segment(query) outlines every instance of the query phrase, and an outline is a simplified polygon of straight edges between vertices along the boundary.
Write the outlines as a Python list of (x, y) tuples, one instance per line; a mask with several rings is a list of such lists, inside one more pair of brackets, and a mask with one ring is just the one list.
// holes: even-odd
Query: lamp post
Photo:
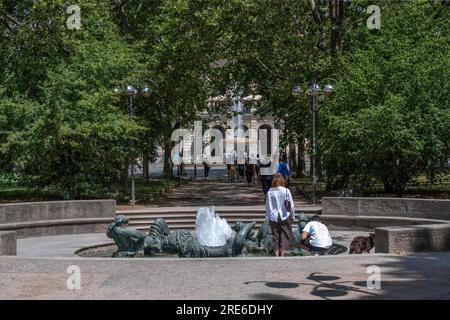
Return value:
[[(333, 86), (328, 82), (322, 89), (318, 83), (314, 80), (305, 92), (311, 97), (310, 104), (311, 104), (312, 120), (312, 139), (311, 143), (312, 149), (311, 166), (310, 173), (311, 171), (312, 187), (312, 202), (314, 206), (316, 203), (317, 180), (316, 167), (316, 118), (318, 106), (318, 96), (322, 93), (327, 96), (330, 96), (334, 91)], [(304, 92), (301, 86), (295, 86), (292, 91), (292, 93), (296, 98), (304, 93)], [(331, 80), (337, 82), (335, 79), (327, 78), (323, 80)]]
[[(127, 113), (131, 116), (135, 116), (134, 100), (139, 94), (144, 97), (148, 97), (152, 94), (152, 90), (149, 86), (145, 86), (140, 90), (131, 85), (127, 85), (125, 90), (123, 91), (118, 87), (113, 90), (117, 94), (122, 94), (126, 96), (127, 100)], [(134, 207), (136, 203), (135, 184), (135, 174), (134, 170), (135, 164), (134, 165), (135, 160), (132, 156), (130, 160), (131, 180), (131, 206)], [(157, 85), (154, 81), (150, 79), (145, 80), (152, 81), (157, 87)], [(130, 141), (130, 146), (132, 146), (132, 141)]]

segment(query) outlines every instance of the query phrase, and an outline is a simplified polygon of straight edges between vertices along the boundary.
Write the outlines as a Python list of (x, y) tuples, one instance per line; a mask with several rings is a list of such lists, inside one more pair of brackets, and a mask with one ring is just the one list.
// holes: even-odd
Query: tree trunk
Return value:
[(326, 50), (325, 33), (323, 29), (324, 17), (323, 15), (318, 8), (316, 2), (316, 0), (309, 0), (310, 6), (312, 12), (313, 18), (315, 22), (318, 26), (319, 32), (319, 38), (316, 44), (317, 48), (321, 50)]
[(171, 144), (166, 142), (163, 147), (164, 147), (164, 161), (163, 176), (167, 178), (173, 178), (173, 164), (171, 160)]
[(397, 197), (401, 198), (402, 197), (403, 197), (404, 188), (396, 188), (395, 192)]
[(119, 189), (121, 189), (121, 191), (128, 192), (128, 186), (129, 188), (128, 181), (128, 163), (126, 163), (121, 171), (119, 179)]
[(127, 19), (124, 6), (127, 1), (128, 0), (115, 0), (115, 7), (114, 9), (116, 14), (116, 18), (119, 26), (122, 31), (129, 29), (130, 26), (127, 20)]
[(344, 0), (331, 0), (329, 3), (331, 22), (332, 26), (331, 35), (331, 51), (333, 58), (341, 54), (343, 46), (343, 29), (342, 25), (344, 17)]
[(296, 170), (297, 166), (297, 160), (296, 155), (295, 144), (291, 143), (289, 145), (289, 166), (291, 170), (292, 171)]
[(394, 191), (391, 183), (387, 181), (385, 181), (383, 182), (384, 188), (384, 192), (388, 194), (390, 194), (394, 193)]
[(321, 160), (321, 156), (318, 154), (316, 154), (316, 159), (315, 163), (316, 167), (316, 172), (317, 178), (320, 182), (321, 181), (323, 180), (323, 176)]
[(304, 175), (304, 170), (305, 166), (304, 155), (305, 151), (304, 146), (304, 138), (300, 139), (298, 143), (297, 162), (297, 176), (299, 177), (303, 177)]
[(394, 184), (393, 189), (393, 190), (397, 197), (403, 197), (403, 194), (405, 190), (407, 183), (407, 181), (410, 179), (399, 179), (397, 178)]
[(146, 182), (149, 182), (149, 158), (147, 153), (144, 153), (143, 156), (143, 176)]

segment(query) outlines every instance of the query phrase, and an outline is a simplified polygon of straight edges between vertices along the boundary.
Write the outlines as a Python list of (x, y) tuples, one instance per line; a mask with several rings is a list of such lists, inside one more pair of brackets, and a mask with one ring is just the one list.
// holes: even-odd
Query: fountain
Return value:
[[(197, 212), (196, 230), (195, 234), (184, 230), (171, 231), (164, 219), (158, 218), (151, 224), (147, 235), (136, 230), (122, 227), (128, 220), (122, 215), (116, 216), (114, 222), (109, 225), (107, 231), (107, 236), (113, 239), (118, 249), (113, 255), (117, 257), (153, 256), (157, 254), (176, 254), (180, 257), (232, 257), (248, 255), (270, 255), (273, 251), (272, 234), (268, 221), (262, 224), (257, 234), (251, 232), (256, 223), (246, 223), (238, 222), (231, 228), (225, 220), (215, 213), (215, 208), (199, 208)], [(297, 217), (298, 225), (293, 228), (294, 240), (285, 255), (300, 256), (315, 254), (306, 250), (301, 246), (300, 235), (309, 218), (301, 212)], [(345, 246), (334, 243), (324, 254), (338, 254), (348, 251)]]
[(244, 164), (245, 160), (246, 144), (245, 131), (242, 118), (242, 114), (244, 110), (244, 108), (241, 96), (242, 92), (234, 98), (233, 113), (232, 122), (232, 127), (234, 130), (234, 139), (236, 143), (236, 150), (235, 148), (237, 159), (237, 164)]
[(195, 233), (198, 241), (201, 245), (212, 246), (222, 246), (226, 244), (227, 240), (234, 237), (235, 233), (229, 225), (225, 219), (220, 218), (218, 214), (215, 213), (215, 209), (214, 206), (210, 208), (199, 208), (197, 212)]

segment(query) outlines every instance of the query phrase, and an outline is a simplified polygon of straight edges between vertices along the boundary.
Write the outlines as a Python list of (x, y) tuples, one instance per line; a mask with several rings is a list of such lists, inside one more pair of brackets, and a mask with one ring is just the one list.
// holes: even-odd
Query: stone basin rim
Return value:
[[(129, 263), (133, 261), (175, 261), (179, 262), (184, 261), (221, 261), (240, 260), (238, 261), (247, 260), (261, 260), (274, 259), (278, 260), (289, 259), (322, 259), (345, 258), (353, 257), (354, 258), (381, 257), (400, 257), (417, 256), (417, 253), (413, 255), (408, 254), (404, 254), (374, 253), (369, 254), (348, 255), (344, 254), (335, 255), (301, 256), (287, 256), (283, 257), (265, 256), (256, 256), (248, 257), (250, 256), (238, 257), (219, 257), (197, 258), (167, 258), (163, 257), (145, 258), (125, 258), (103, 257), (82, 257), (78, 256), (74, 257), (24, 257), (8, 256), (0, 257), (0, 259), (12, 258), (17, 259), (42, 260), (79, 261), (91, 260), (106, 261), (123, 261), (123, 263)], [(430, 252), (422, 252), (426, 254)]]
[[(328, 224), (333, 227), (337, 226), (340, 227), (344, 227), (340, 224), (332, 224), (337, 221), (349, 224), (343, 228), (355, 228), (359, 231), (375, 230), (376, 227), (368, 227), (363, 225), (361, 226), (352, 224), (352, 222), (365, 221), (369, 221), (375, 225), (378, 219), (383, 227), (400, 228), (407, 226), (425, 224), (449, 224), (450, 221), (433, 219), (417, 218), (406, 217), (386, 216), (369, 216), (359, 215), (355, 216), (335, 215), (321, 215), (325, 223), (328, 219), (332, 220)], [(99, 257), (79, 256), (84, 251), (115, 245), (114, 241), (107, 242), (90, 246), (85, 246), (78, 249), (73, 253), (79, 257), (76, 258), (87, 259), (122, 259), (124, 258), (110, 257)], [(186, 260), (187, 258), (169, 257), (145, 257), (143, 258), (129, 258), (125, 260), (137, 260), (141, 259), (146, 260), (164, 259), (169, 260)], [(237, 259), (242, 259), (247, 258), (251, 259), (258, 258), (266, 258), (259, 256), (244, 256), (242, 257), (235, 257)], [(197, 259), (201, 260), (210, 259), (220, 259), (217, 257), (211, 257), (207, 258), (189, 258), (187, 259)], [(315, 256), (298, 256), (298, 258), (313, 257), (317, 257)], [(381, 255), (384, 253), (371, 253), (371, 255)], [(348, 256), (348, 254), (340, 254), (334, 256)], [(400, 221), (406, 225), (397, 225)], [(229, 259), (234, 257), (227, 257), (225, 259)], [(270, 256), (267, 256), (267, 258), (274, 258)], [(294, 257), (285, 257), (289, 259)], [(361, 256), (359, 255), (351, 255), (354, 256)], [(192, 232), (194, 230), (188, 230)]]

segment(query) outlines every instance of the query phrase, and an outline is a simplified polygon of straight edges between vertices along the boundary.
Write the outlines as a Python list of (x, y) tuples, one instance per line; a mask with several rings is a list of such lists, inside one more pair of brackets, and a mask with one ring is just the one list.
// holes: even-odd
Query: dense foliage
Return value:
[[(249, 93), (259, 93), (265, 97), (257, 113), (273, 115), (284, 126), (283, 143), (298, 144), (301, 150), (311, 131), (309, 97), (293, 98), (290, 91), (294, 85), (331, 77), (338, 81), (334, 98), (319, 97), (318, 157), (329, 187), (342, 188), (354, 182), (375, 180), (383, 183), (387, 192), (401, 194), (412, 177), (424, 173), (432, 183), (446, 170), (446, 160), (450, 155), (450, 24), (450, 2), (425, 0), (411, 1), (350, 1), (328, 0), (288, 1), (266, 0), (114, 0), (78, 1), (81, 11), (81, 29), (69, 30), (66, 24), (68, 2), (60, 0), (1, 0), (0, 9), (0, 174), (13, 176), (23, 184), (35, 187), (55, 189), (67, 198), (78, 198), (124, 186), (129, 158), (143, 157), (146, 163), (154, 158), (156, 146), (163, 145), (169, 152), (171, 147), (170, 135), (174, 127), (192, 124), (198, 111), (205, 110), (207, 98), (233, 88)], [(114, 87), (151, 85), (153, 92), (150, 98), (136, 97), (136, 116), (127, 115), (126, 98), (114, 94)], [(381, 7), (381, 29), (368, 29), (366, 7), (375, 3)], [(165, 174), (171, 175), (170, 152), (165, 153)], [(213, 64), (222, 60), (221, 68)]]
[(351, 177), (365, 181), (375, 178), (384, 184), (386, 192), (401, 195), (407, 183), (416, 175), (422, 173), (426, 174), (430, 182), (434, 182), (441, 172), (448, 174), (447, 159), (450, 154), (450, 26), (449, 22), (450, 8), (448, 1), (444, 6), (422, 1), (424, 2), (386, 2), (382, 8), (383, 13), (381, 29), (374, 32), (355, 32), (353, 46), (342, 57), (340, 76), (340, 89), (334, 100), (324, 107), (322, 120), (325, 124), (322, 131), (321, 149), (330, 184), (338, 187), (347, 185)]

